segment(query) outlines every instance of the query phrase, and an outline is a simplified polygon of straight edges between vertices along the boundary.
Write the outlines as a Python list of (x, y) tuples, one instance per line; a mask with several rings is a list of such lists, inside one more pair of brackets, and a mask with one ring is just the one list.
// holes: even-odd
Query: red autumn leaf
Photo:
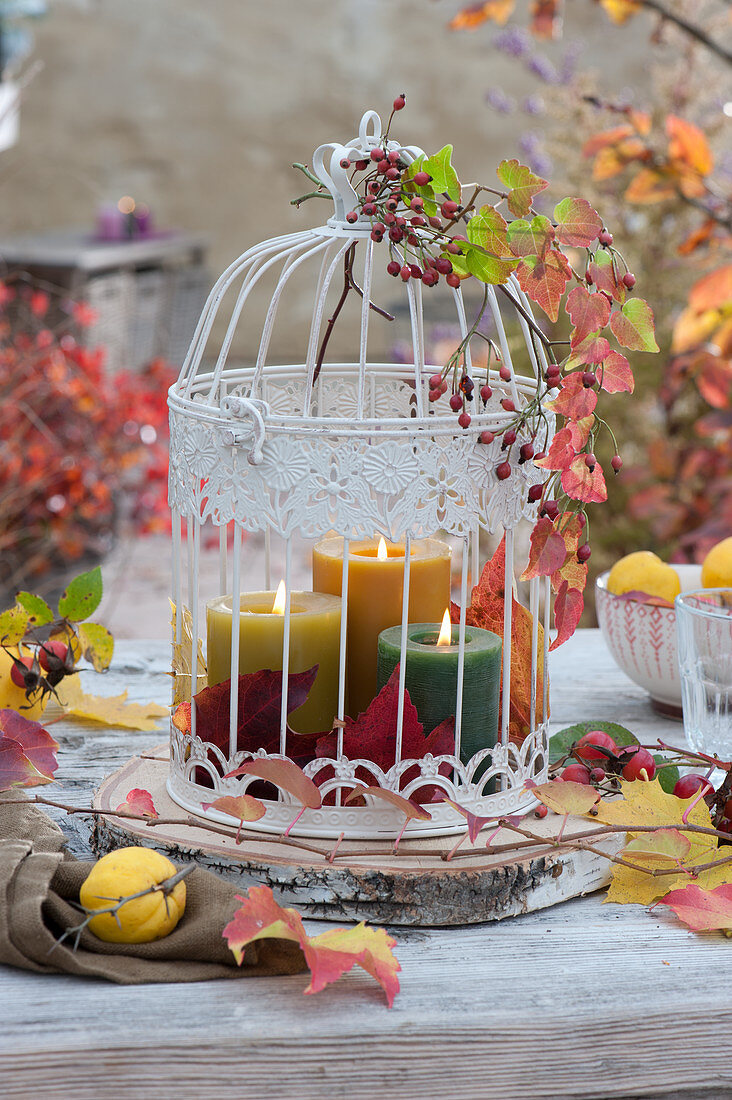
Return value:
[(677, 195), (678, 181), (678, 174), (668, 168), (643, 168), (633, 177), (625, 191), (624, 197), (629, 203), (640, 204), (652, 204), (673, 198)]
[(8, 737), (18, 743), (25, 754), (38, 771), (49, 779), (53, 777), (58, 765), (55, 754), (60, 746), (40, 723), (26, 718), (13, 709), (0, 709), (0, 738)]
[[(255, 673), (239, 675), (237, 750), (255, 752), (260, 748), (271, 754), (279, 751), (280, 735), (282, 672), (277, 670), (261, 670)], [(205, 741), (211, 742), (227, 754), (229, 746), (230, 684), (228, 680), (205, 688), (195, 696), (197, 734)], [(289, 673), (287, 707), (288, 714), (305, 702), (317, 674), (317, 665), (303, 673)], [(288, 730), (288, 752), (294, 748), (293, 734)]]
[(602, 369), (598, 374), (601, 389), (609, 393), (626, 392), (633, 393), (635, 384), (633, 373), (627, 358), (617, 351), (613, 351), (602, 361)]
[(488, 824), (496, 821), (495, 816), (491, 817), (485, 817), (479, 816), (446, 796), (441, 799), (462, 815), (466, 819), (468, 826), (468, 834), (470, 842), (474, 843), (481, 830)]
[(554, 620), (557, 631), (557, 635), (550, 645), (550, 651), (556, 649), (573, 635), (579, 622), (584, 606), (583, 594), (579, 589), (571, 588), (565, 579), (560, 586), (556, 596), (554, 608)]
[(552, 39), (558, 37), (561, 29), (561, 5), (564, 0), (532, 0), (530, 11), (531, 17), (530, 31), (536, 38)]
[(702, 397), (713, 409), (724, 409), (729, 406), (732, 387), (732, 364), (727, 360), (720, 360), (709, 354), (702, 354), (698, 361), (698, 368), (694, 378), (698, 389)]
[(186, 701), (179, 704), (173, 713), (172, 718), (172, 724), (182, 732), (187, 733), (191, 732), (191, 703)]
[(607, 498), (607, 491), (603, 471), (600, 463), (596, 461), (592, 469), (586, 465), (585, 454), (580, 454), (574, 460), (569, 467), (562, 472), (561, 483), (563, 490), (573, 499), (585, 503), (603, 503)]
[[(509, 735), (512, 742), (521, 743), (530, 730), (530, 711), (532, 678), (531, 661), (532, 619), (528, 610), (512, 596), (511, 637), (511, 677), (509, 707)], [(506, 550), (505, 552), (505, 534), (492, 558), (485, 564), (478, 585), (473, 588), (470, 607), (466, 611), (467, 625), (482, 627), (503, 637)], [(537, 714), (542, 711), (543, 672), (542, 667), (543, 628), (539, 623), (539, 666), (537, 674)], [(451, 618), (453, 623), (459, 622), (460, 608), (455, 604), (451, 604)]]
[(210, 803), (202, 803), (202, 809), (207, 810), (212, 808), (228, 815), (242, 822), (259, 820), (266, 812), (264, 804), (258, 799), (246, 793), (238, 796), (222, 796)]
[(532, 793), (545, 805), (554, 812), (561, 815), (584, 815), (593, 807), (600, 797), (599, 793), (591, 786), (571, 781), (555, 782), (551, 781), (540, 785), (531, 785)]
[(148, 790), (136, 788), (129, 791), (125, 801), (117, 806), (116, 810), (139, 814), (152, 819), (157, 819), (159, 815), (154, 805), (153, 798)]
[(612, 305), (602, 293), (591, 293), (582, 286), (577, 286), (569, 293), (566, 303), (566, 309), (574, 327), (572, 335), (572, 346), (578, 344), (589, 334), (603, 329), (609, 320)]
[(596, 154), (606, 147), (612, 146), (625, 139), (630, 137), (634, 134), (634, 130), (632, 126), (626, 124), (594, 135), (585, 142), (582, 150), (583, 156), (587, 158), (596, 156)]
[[(343, 731), (343, 754), (349, 759), (366, 759), (375, 763), (386, 772), (396, 761), (396, 738), (399, 685), (399, 665), (397, 665), (387, 682), (365, 710), (355, 719), (346, 716)], [(420, 759), (428, 753), (438, 755), (451, 753), (454, 749), (454, 725), (452, 720), (445, 721), (427, 736), (405, 687), (402, 736), (402, 759)], [(329, 733), (318, 738), (316, 751), (319, 758), (335, 757), (337, 749), (337, 734)]]
[(567, 582), (569, 588), (583, 592), (586, 585), (588, 568), (586, 563), (580, 562), (577, 557), (577, 551), (580, 541), (584, 541), (585, 537), (584, 532), (585, 526), (582, 518), (578, 513), (570, 514), (568, 518), (566, 513), (562, 513), (556, 521), (565, 545), (566, 555), (564, 563), (551, 577), (551, 582), (554, 592), (558, 591), (563, 582)]
[(689, 122), (674, 115), (668, 115), (666, 119), (666, 131), (669, 138), (669, 154), (672, 160), (680, 162), (700, 176), (706, 176), (711, 172), (714, 165), (714, 159), (705, 134), (700, 128)]
[(246, 762), (224, 777), (233, 778), (242, 775), (254, 775), (269, 782), (293, 795), (305, 808), (318, 809), (322, 803), (321, 793), (316, 785), (293, 760), (257, 758)]
[(595, 416), (591, 414), (576, 421), (569, 421), (566, 426), (570, 433), (572, 445), (577, 452), (584, 448), (589, 438), (590, 433), (595, 421)]
[(530, 212), (532, 202), (534, 197), (548, 186), (548, 182), (535, 174), (526, 166), (520, 164), (516, 158), (509, 160), (503, 160), (496, 169), (499, 180), (509, 189), (507, 200), (509, 211), (516, 217), (523, 218)]
[(594, 390), (583, 385), (581, 373), (574, 373), (564, 378), (557, 396), (549, 406), (555, 412), (567, 418), (577, 421), (583, 419), (593, 413), (597, 403), (597, 394)]
[(727, 264), (711, 272), (694, 284), (689, 296), (689, 304), (698, 312), (721, 308), (732, 302), (732, 264)]
[(0, 740), (0, 791), (4, 791), (16, 786), (29, 787), (44, 784), (50, 782), (49, 777), (42, 775), (33, 765), (18, 742), (3, 736)]
[(572, 346), (571, 354), (565, 366), (565, 370), (572, 370), (582, 365), (596, 366), (604, 362), (611, 352), (611, 348), (608, 340), (597, 332), (589, 334), (580, 342)]
[(392, 951), (397, 942), (382, 929), (372, 928), (362, 923), (348, 929), (333, 929), (314, 937), (308, 935), (298, 914), (294, 909), (281, 907), (275, 900), (270, 887), (254, 886), (249, 889), (247, 897), (237, 896), (242, 904), (222, 933), (240, 966), (243, 960), (245, 947), (255, 941), (268, 938), (288, 940), (299, 944), (311, 974), (311, 981), (305, 992), (309, 994), (318, 992), (358, 964), (382, 986), (390, 1008), (399, 989), (397, 974), (401, 968)]
[(388, 802), (406, 815), (407, 819), (431, 820), (431, 814), (419, 804), (406, 797), (388, 789), (375, 786), (357, 786), (344, 800), (346, 804), (365, 794), (378, 798)]
[(562, 567), (567, 555), (567, 548), (563, 537), (558, 532), (553, 522), (547, 517), (540, 517), (531, 532), (529, 562), (521, 576), (521, 580), (529, 580), (537, 576), (550, 576)]
[(552, 321), (557, 321), (562, 296), (572, 273), (568, 260), (562, 253), (554, 249), (549, 249), (543, 258), (528, 256), (523, 259), (516, 270), (516, 275), (523, 290), (533, 301), (537, 302)]
[(650, 307), (642, 298), (632, 298), (623, 305), (621, 310), (615, 310), (610, 319), (610, 326), (619, 343), (623, 346), (631, 350), (650, 352), (657, 352), (659, 349), (654, 337), (654, 322), (653, 313)]
[(508, 227), (508, 243), (513, 254), (519, 257), (536, 256), (540, 258), (544, 256), (554, 240), (555, 234), (554, 228), (550, 220), (542, 215), (536, 215), (530, 222), (521, 218), (514, 220)]
[(587, 200), (580, 198), (567, 197), (559, 202), (554, 210), (554, 219), (556, 223), (556, 233), (560, 241), (567, 246), (578, 247), (587, 247), (596, 239), (603, 228), (603, 221)]
[(588, 271), (593, 280), (594, 284), (599, 292), (604, 292), (617, 301), (621, 303), (625, 301), (627, 293), (619, 271), (613, 263), (611, 255), (603, 249), (598, 249), (588, 267)]
[(667, 893), (657, 904), (665, 905), (673, 909), (679, 919), (695, 931), (732, 930), (732, 883), (725, 883), (710, 890), (705, 890), (694, 884)]
[(535, 465), (541, 468), (551, 470), (565, 470), (575, 458), (576, 452), (570, 427), (568, 426), (555, 433), (548, 451), (543, 459), (534, 459)]

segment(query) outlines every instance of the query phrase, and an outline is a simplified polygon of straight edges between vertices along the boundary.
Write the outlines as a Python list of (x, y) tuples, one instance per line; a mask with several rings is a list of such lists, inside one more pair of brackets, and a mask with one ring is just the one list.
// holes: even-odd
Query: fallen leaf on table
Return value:
[(154, 703), (140, 704), (127, 702), (128, 691), (117, 696), (105, 697), (83, 693), (77, 677), (67, 677), (58, 685), (57, 695), (65, 714), (110, 727), (120, 727), (144, 731), (151, 731), (157, 728), (159, 719), (169, 716), (169, 709)]
[(371, 974), (384, 990), (390, 1008), (399, 989), (397, 974), (401, 967), (391, 951), (397, 942), (382, 929), (369, 927), (363, 922), (349, 929), (334, 928), (312, 938), (307, 934), (298, 913), (294, 909), (280, 907), (268, 886), (250, 887), (247, 898), (239, 896), (242, 905), (222, 932), (238, 963), (242, 962), (246, 945), (259, 939), (274, 938), (289, 940), (299, 944), (311, 973), (311, 981), (304, 993), (311, 994), (321, 990), (357, 965)]
[(670, 907), (681, 921), (695, 931), (723, 930), (728, 936), (732, 934), (732, 883), (727, 883), (710, 890), (701, 889), (698, 885), (691, 884), (681, 889), (674, 890), (667, 894), (659, 903)]
[(159, 817), (150, 792), (144, 789), (136, 788), (129, 791), (124, 802), (116, 807), (116, 811), (124, 811), (139, 814), (154, 819)]

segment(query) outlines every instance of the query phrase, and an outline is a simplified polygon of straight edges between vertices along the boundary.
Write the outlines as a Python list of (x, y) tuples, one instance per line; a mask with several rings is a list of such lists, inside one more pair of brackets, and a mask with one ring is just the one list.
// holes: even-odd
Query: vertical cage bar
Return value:
[(182, 568), (181, 556), (182, 552), (181, 539), (182, 517), (178, 510), (174, 509), (172, 513), (172, 540), (173, 544), (172, 563), (172, 576), (173, 598), (175, 606), (175, 640), (179, 645), (182, 640), (183, 617), (184, 613), (183, 603)]
[(232, 761), (237, 750), (239, 655), (241, 622), (240, 599), (240, 567), (242, 536), (241, 528), (235, 519), (234, 524), (232, 559), (232, 616), (231, 639), (230, 688), (229, 740), (229, 759)]
[(473, 528), (472, 534), (471, 549), (472, 554), (471, 563), (471, 582), (473, 586), (478, 584), (480, 577), (480, 525), (476, 522)]
[(421, 283), (410, 279), (407, 283), (407, 287), (414, 366), (417, 415), (420, 417), (424, 416), (424, 403), (423, 384), (425, 355), (422, 306)]
[(550, 578), (546, 577), (544, 583), (544, 630), (543, 663), (543, 684), (542, 717), (543, 723), (546, 723), (548, 718), (548, 690), (549, 686), (548, 667), (548, 659), (550, 636), (551, 594)]
[(539, 620), (539, 577), (533, 577), (530, 582), (530, 612), (532, 624), (531, 659), (531, 684), (530, 707), (530, 727), (532, 734), (536, 726), (536, 713), (538, 670), (538, 642)]
[(455, 756), (460, 757), (463, 700), (465, 635), (467, 606), (468, 552), (468, 536), (463, 537), (461, 576), (461, 599), (458, 644), (457, 689), (455, 720)]
[(271, 591), (271, 530), (267, 526), (264, 537), (265, 547), (264, 561), (265, 563), (265, 582), (264, 586), (266, 591)]
[(357, 409), (357, 419), (363, 419), (364, 414), (366, 375), (366, 365), (368, 341), (368, 326), (370, 309), (371, 287), (373, 267), (373, 242), (369, 238), (366, 243), (363, 279), (363, 287), (361, 315), (358, 386)]
[(197, 514), (192, 520), (192, 575), (189, 579), (191, 590), (191, 674), (191, 736), (196, 737), (196, 711), (195, 696), (197, 692), (198, 663), (199, 619), (199, 570), (200, 548), (200, 520)]
[(227, 553), (228, 531), (228, 524), (222, 524), (219, 528), (219, 588), (222, 595), (226, 594), (228, 577), (227, 574)]
[(395, 757), (395, 763), (400, 763), (402, 756), (402, 742), (404, 711), (404, 697), (406, 673), (406, 657), (408, 634), (410, 571), (411, 535), (407, 534), (405, 540), (405, 557), (403, 577), (403, 591), (400, 648), (400, 665)]
[(186, 517), (187, 547), (187, 557), (188, 561), (187, 582), (187, 592), (188, 606), (192, 611), (193, 593), (193, 525), (195, 522), (193, 516)]
[(505, 536), (504, 616), (503, 637), (502, 722), (501, 743), (506, 746), (509, 741), (511, 675), (511, 643), (512, 621), (513, 579), (514, 533), (512, 529), (506, 529)]
[[(338, 705), (337, 715), (339, 722), (343, 721), (345, 712), (346, 668), (347, 626), (347, 604), (349, 573), (350, 538), (343, 537), (343, 549), (341, 599), (340, 643), (339, 654)], [(339, 724), (337, 730), (337, 758), (341, 757), (343, 753), (343, 727)], [(336, 789), (336, 805), (342, 805), (342, 791), (340, 787)]]
[(285, 588), (286, 592), (283, 633), (282, 684), (280, 726), (280, 754), (286, 755), (288, 687), (290, 643), (291, 608), (291, 575), (292, 553), (292, 539), (289, 535), (286, 540), (285, 569)]

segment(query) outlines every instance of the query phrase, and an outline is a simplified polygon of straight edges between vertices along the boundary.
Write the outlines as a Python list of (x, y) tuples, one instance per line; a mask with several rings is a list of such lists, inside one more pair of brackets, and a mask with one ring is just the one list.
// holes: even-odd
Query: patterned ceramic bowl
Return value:
[[(654, 709), (681, 719), (681, 692), (678, 666), (675, 609), (655, 606), (612, 595), (607, 590), (606, 584), (609, 572), (598, 577), (596, 584), (596, 608), (599, 625), (609, 649), (616, 663), (631, 680), (650, 694)], [(682, 591), (689, 591), (701, 586), (701, 565), (673, 565), (680, 578)]]

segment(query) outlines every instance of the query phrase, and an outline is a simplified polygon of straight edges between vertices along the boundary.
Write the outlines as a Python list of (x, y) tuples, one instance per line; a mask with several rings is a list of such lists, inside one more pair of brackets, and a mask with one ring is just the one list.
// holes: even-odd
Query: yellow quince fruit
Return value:
[(629, 592), (637, 591), (672, 602), (681, 589), (679, 576), (673, 568), (662, 561), (656, 554), (649, 551), (637, 551), (623, 557), (612, 568), (607, 580), (607, 590), (614, 595), (622, 595)]
[(704, 588), (711, 588), (732, 587), (732, 536), (716, 544), (707, 554), (702, 565), (702, 576), (701, 583)]
[(7, 650), (0, 648), (0, 708), (6, 708), (15, 710), (28, 720), (37, 720), (42, 714), (48, 701), (48, 694), (44, 697), (40, 687), (28, 698), (24, 689), (13, 682), (11, 678), (11, 672), (14, 662), (12, 657), (32, 657), (32, 651), (26, 647), (14, 647)]
[[(117, 900), (151, 888), (176, 874), (177, 868), (162, 854), (144, 847), (131, 846), (118, 849), (104, 856), (95, 864), (80, 890), (80, 903), (88, 912), (111, 907)], [(186, 886), (184, 881), (179, 881), (168, 894), (159, 889), (123, 904), (115, 914), (103, 913), (92, 918), (88, 926), (97, 937), (107, 942), (126, 943), (145, 943), (163, 938), (173, 931), (184, 913), (186, 900)]]

